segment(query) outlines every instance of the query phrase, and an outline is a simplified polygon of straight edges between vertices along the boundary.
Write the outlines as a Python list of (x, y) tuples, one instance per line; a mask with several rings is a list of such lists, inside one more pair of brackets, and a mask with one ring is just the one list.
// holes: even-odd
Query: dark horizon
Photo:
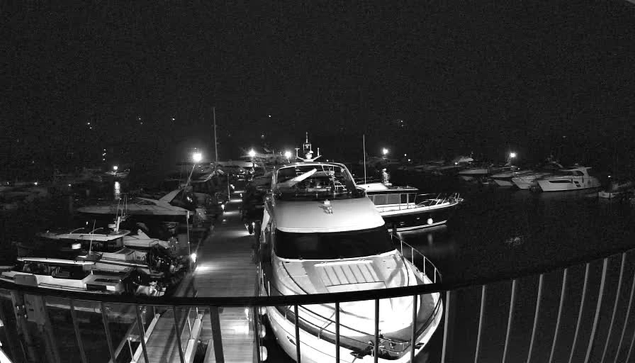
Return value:
[[(635, 166), (631, 140), (635, 135), (630, 102), (635, 90), (635, 74), (632, 70), (635, 7), (626, 1), (570, 1), (543, 4), (447, 4), (441, 3), (319, 6), (315, 4), (229, 6), (215, 7), (207, 3), (175, 4), (89, 4), (82, 6), (27, 4), (3, 8), (5, 66), (1, 147), (5, 167), (23, 168), (31, 162), (49, 167), (68, 163), (99, 164), (125, 163), (133, 155), (143, 162), (156, 158), (179, 158), (192, 146), (213, 151), (212, 107), (216, 107), (220, 158), (238, 158), (242, 149), (265, 144), (277, 149), (299, 147), (308, 131), (314, 144), (331, 158), (361, 158), (361, 137), (366, 134), (370, 154), (378, 154), (380, 146), (390, 148), (393, 157), (408, 154), (419, 161), (473, 152), (493, 161), (502, 160), (510, 148), (532, 163), (553, 153), (568, 161), (604, 165), (616, 161)], [(103, 161), (103, 147), (110, 152)]]

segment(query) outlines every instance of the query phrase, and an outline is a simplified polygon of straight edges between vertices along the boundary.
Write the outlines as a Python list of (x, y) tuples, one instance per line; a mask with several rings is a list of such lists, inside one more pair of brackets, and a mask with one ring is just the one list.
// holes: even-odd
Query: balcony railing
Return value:
[[(421, 295), (441, 292), (444, 299), (443, 321), (422, 352), (415, 357), (415, 362), (628, 362), (634, 358), (635, 324), (632, 311), (635, 288), (635, 252), (614, 251), (570, 264), (487, 280), (476, 280), (457, 283), (439, 282), (433, 284), (390, 289), (296, 296), (203, 298), (193, 297), (132, 297), (57, 291), (0, 283), (0, 347), (13, 362), (191, 362), (195, 361), (244, 362), (276, 361), (290, 358), (283, 353), (277, 357), (275, 342), (261, 315), (265, 306), (288, 306), (293, 318), (298, 316), (298, 311), (311, 304), (334, 304), (337, 308), (347, 301), (375, 300), (375, 319), (381, 319), (380, 300), (408, 296), (414, 299)], [(349, 362), (353, 356), (343, 356), (337, 346), (347, 337), (341, 336), (338, 314), (334, 318), (334, 338), (333, 361)], [(302, 344), (296, 344), (295, 361), (306, 361)], [(381, 361), (374, 348), (362, 361)], [(294, 342), (302, 342), (301, 324), (296, 323)], [(418, 255), (404, 246), (404, 256), (414, 258)], [(376, 329), (374, 342), (380, 342), (380, 332)], [(231, 340), (239, 333), (244, 341)]]

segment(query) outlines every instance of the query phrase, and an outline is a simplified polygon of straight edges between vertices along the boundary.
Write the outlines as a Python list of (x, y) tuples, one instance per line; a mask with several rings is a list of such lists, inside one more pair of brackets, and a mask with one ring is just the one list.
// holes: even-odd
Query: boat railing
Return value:
[(391, 234), (392, 242), (397, 245), (402, 256), (413, 264), (421, 273), (429, 278), (432, 283), (440, 283), (442, 280), (442, 274), (433, 262), (428, 259), (425, 255), (403, 240), (404, 239), (397, 234)]
[[(172, 361), (187, 362), (195, 346), (183, 344), (187, 336), (194, 340), (195, 334), (181, 336), (181, 327), (200, 325), (200, 321), (186, 311), (197, 307), (199, 315), (204, 313), (205, 335), (212, 342), (206, 354), (215, 356), (215, 362), (227, 361), (272, 362), (282, 357), (271, 355), (276, 343), (269, 328), (260, 317), (265, 307), (286, 306), (293, 312), (312, 304), (334, 304), (337, 312), (346, 301), (375, 301), (375, 309), (367, 314), (377, 322), (390, 318), (380, 307), (380, 301), (397, 297), (416, 297), (424, 294), (443, 293), (443, 318), (427, 347), (429, 363), (476, 362), (493, 357), (502, 362), (591, 362), (630, 362), (633, 358), (635, 343), (635, 250), (629, 246), (604, 250), (599, 253), (565, 261), (556, 265), (540, 265), (512, 271), (503, 275), (470, 278), (450, 281), (446, 272), (443, 282), (407, 287), (323, 294), (311, 294), (287, 296), (162, 297), (158, 298), (108, 295), (61, 291), (0, 282), (0, 339), (2, 349), (13, 362), (113, 361), (118, 363), (125, 361), (114, 354), (121, 341), (131, 339), (130, 343), (124, 341), (120, 352), (136, 352), (141, 347), (142, 361)], [(289, 318), (297, 323), (287, 333), (296, 343), (295, 361), (306, 361), (306, 333), (300, 331), (297, 317), (302, 314), (290, 314)], [(230, 337), (235, 329), (237, 307), (248, 312), (245, 317), (254, 328), (245, 332), (249, 342), (238, 346)], [(157, 322), (149, 340), (134, 341), (135, 336), (146, 336), (156, 312), (169, 324), (162, 326)], [(381, 333), (377, 324), (372, 339), (370, 362), (377, 359)], [(336, 317), (334, 354), (340, 354), (337, 348), (344, 338)], [(235, 358), (237, 350), (249, 353), (249, 357), (241, 360)], [(156, 351), (160, 348), (170, 349), (169, 354), (159, 358)], [(162, 330), (164, 340), (152, 342)], [(115, 311), (128, 311), (127, 315), (115, 316)], [(269, 339), (253, 339), (255, 332)], [(331, 361), (343, 361), (344, 357), (337, 356)], [(141, 326), (147, 332), (139, 332)]]
[(464, 200), (462, 199), (459, 192), (453, 193), (426, 193), (418, 194), (415, 199), (415, 206), (436, 206), (451, 203), (449, 204), (460, 203)]

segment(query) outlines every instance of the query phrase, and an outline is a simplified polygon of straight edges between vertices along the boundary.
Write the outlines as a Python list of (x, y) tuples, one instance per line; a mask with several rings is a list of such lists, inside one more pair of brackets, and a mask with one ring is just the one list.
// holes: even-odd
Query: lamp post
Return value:
[(196, 166), (202, 159), (202, 153), (198, 152), (194, 152), (192, 155), (192, 159), (194, 163), (193, 166), (186, 183), (186, 186), (189, 186), (193, 172)]
[(510, 152), (508, 156), (507, 162), (509, 163), (507, 164), (511, 164), (512, 160), (517, 157), (517, 153), (515, 152)]
[(255, 164), (254, 159), (256, 155), (256, 153), (254, 149), (250, 149), (248, 153), (248, 155), (251, 159), (252, 163), (252, 168), (255, 168)]
[(284, 156), (286, 157), (287, 161), (288, 164), (290, 161), (290, 159), (292, 155), (291, 151), (288, 150), (284, 152)]

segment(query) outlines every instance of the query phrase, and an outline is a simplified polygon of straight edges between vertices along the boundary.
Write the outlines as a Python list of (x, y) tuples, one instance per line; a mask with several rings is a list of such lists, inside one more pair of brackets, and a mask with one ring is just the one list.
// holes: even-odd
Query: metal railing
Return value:
[[(158, 361), (157, 354), (162, 352), (164, 361), (191, 362), (197, 356), (196, 345), (183, 344), (192, 337), (182, 335), (184, 325), (195, 323), (194, 312), (205, 313), (200, 323), (203, 336), (211, 338), (207, 354), (214, 354), (216, 362), (236, 361), (232, 345), (227, 343), (230, 322), (225, 318), (232, 308), (239, 307), (249, 312), (243, 316), (250, 326), (244, 335), (249, 345), (242, 349), (247, 361), (275, 361), (289, 359), (285, 353), (275, 356), (275, 340), (266, 338), (273, 332), (258, 317), (264, 306), (289, 306), (295, 325), (296, 354), (302, 362), (304, 333), (298, 320), (299, 310), (311, 304), (334, 304), (334, 346), (338, 347), (346, 337), (341, 334), (339, 311), (342, 303), (367, 300), (375, 301), (374, 317), (376, 324), (372, 349), (363, 361), (380, 361), (380, 342), (379, 321), (385, 319), (379, 306), (383, 299), (409, 296), (416, 300), (421, 295), (442, 293), (444, 300), (443, 320), (423, 351), (414, 360), (425, 359), (429, 362), (626, 362), (632, 359), (635, 340), (635, 323), (632, 310), (635, 291), (635, 252), (626, 250), (580, 261), (573, 261), (566, 266), (530, 271), (501, 278), (450, 283), (444, 282), (399, 288), (326, 294), (290, 296), (201, 298), (183, 297), (133, 297), (67, 292), (0, 283), (0, 340), (4, 352), (15, 362), (116, 362), (131, 361), (135, 352), (139, 351), (139, 361)], [(336, 348), (332, 352), (332, 361), (351, 361), (353, 357)], [(154, 319), (157, 314), (165, 317), (173, 313), (172, 322), (161, 327)], [(431, 265), (423, 256), (420, 264), (428, 272)], [(98, 308), (80, 310), (75, 307), (88, 304)], [(411, 248), (410, 257), (418, 260), (421, 256)], [(151, 329), (153, 339), (143, 339)], [(407, 259), (409, 246), (402, 248)], [(128, 311), (122, 315), (114, 315), (119, 311)], [(61, 299), (68, 303), (64, 308)]]

